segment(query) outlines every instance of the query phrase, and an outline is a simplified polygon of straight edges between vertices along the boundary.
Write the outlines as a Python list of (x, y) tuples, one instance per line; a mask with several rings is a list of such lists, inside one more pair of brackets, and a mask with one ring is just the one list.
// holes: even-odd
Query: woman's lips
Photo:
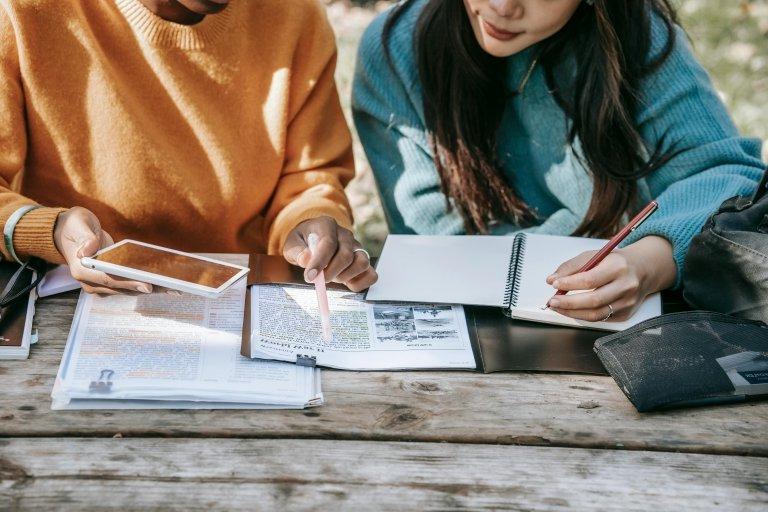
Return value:
[(491, 24), (484, 20), (481, 21), (485, 30), (490, 36), (496, 39), (503, 41), (510, 41), (524, 32), (511, 32), (500, 29)]

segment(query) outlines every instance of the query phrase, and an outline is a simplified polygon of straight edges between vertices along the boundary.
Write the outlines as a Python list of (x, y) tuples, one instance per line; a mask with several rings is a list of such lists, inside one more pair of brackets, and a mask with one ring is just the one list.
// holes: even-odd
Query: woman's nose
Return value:
[(490, 6), (500, 17), (509, 18), (518, 18), (522, 17), (524, 10), (522, 3), (518, 0), (490, 0)]

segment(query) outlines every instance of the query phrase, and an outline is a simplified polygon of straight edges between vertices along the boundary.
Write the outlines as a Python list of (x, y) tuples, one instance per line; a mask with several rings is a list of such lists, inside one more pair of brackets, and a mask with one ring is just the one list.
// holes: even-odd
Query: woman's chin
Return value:
[(531, 46), (531, 42), (522, 39), (509, 41), (500, 41), (489, 36), (485, 35), (480, 43), (481, 48), (490, 55), (501, 58), (509, 57), (522, 51)]

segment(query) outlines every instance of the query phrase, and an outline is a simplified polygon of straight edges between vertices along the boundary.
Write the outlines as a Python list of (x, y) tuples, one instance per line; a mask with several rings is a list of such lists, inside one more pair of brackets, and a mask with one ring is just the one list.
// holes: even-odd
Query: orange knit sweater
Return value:
[(139, 0), (0, 0), (0, 227), (22, 204), (37, 203), (46, 206), (26, 214), (14, 229), (14, 248), (21, 258), (31, 255), (61, 262), (51, 237), (60, 207), (84, 206), (94, 212), (115, 240), (130, 237), (183, 250), (203, 252), (279, 252), (289, 231), (305, 219), (327, 214), (348, 228), (352, 216), (342, 188), (354, 174), (350, 135), (341, 110), (334, 81), (336, 52), (333, 33), (317, 0), (235, 0), (222, 13), (208, 16), (195, 26), (183, 26), (166, 21), (149, 12)]

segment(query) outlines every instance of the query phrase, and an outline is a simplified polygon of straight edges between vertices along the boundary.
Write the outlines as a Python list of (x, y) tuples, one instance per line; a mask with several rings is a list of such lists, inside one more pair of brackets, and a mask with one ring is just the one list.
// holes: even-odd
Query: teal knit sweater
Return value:
[[(680, 283), (682, 263), (690, 241), (721, 202), (730, 197), (752, 193), (763, 172), (760, 140), (741, 138), (705, 71), (697, 61), (682, 30), (678, 30), (675, 48), (667, 62), (643, 82), (643, 98), (635, 120), (649, 148), (654, 148), (662, 135), (686, 150), (638, 183), (643, 202), (656, 197), (661, 208), (627, 239), (627, 244), (649, 235), (659, 235), (672, 242)], [(359, 50), (353, 92), (354, 121), (377, 182), (391, 233), (464, 234), (463, 222), (456, 210), (447, 210), (428, 142), (423, 113), (422, 93), (413, 49), (414, 27), (424, 1), (414, 2), (395, 25), (388, 43), (393, 66), (388, 65), (380, 39), (387, 12), (379, 16), (365, 32)], [(567, 141), (568, 120), (547, 89), (541, 65), (536, 67), (522, 95), (510, 100), (497, 136), (498, 156), (503, 175), (513, 184), (524, 201), (537, 213), (542, 222), (524, 231), (563, 235), (571, 234), (584, 218), (592, 193), (592, 180)], [(517, 88), (530, 65), (532, 48), (508, 58), (507, 83), (510, 91)], [(666, 30), (659, 21), (653, 24), (653, 52), (659, 52), (666, 41)], [(493, 234), (506, 234), (521, 230), (518, 226), (505, 224), (494, 227)], [(477, 97), (465, 101), (482, 101)]]

